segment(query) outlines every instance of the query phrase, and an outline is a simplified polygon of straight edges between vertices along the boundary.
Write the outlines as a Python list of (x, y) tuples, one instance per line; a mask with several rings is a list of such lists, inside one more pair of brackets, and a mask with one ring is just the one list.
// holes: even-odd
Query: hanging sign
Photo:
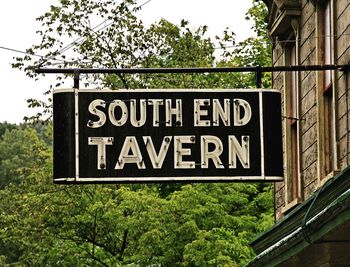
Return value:
[(178, 182), (279, 181), (283, 179), (282, 143), (280, 99), (280, 93), (275, 90), (260, 89), (192, 90), (187, 89), (177, 90), (111, 90), (62, 89), (54, 91), (53, 99), (54, 125), (54, 181), (58, 183), (89, 183)]

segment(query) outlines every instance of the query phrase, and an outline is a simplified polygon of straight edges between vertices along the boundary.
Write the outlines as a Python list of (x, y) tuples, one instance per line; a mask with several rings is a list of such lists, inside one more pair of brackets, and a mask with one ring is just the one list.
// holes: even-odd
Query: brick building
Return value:
[[(285, 182), (275, 184), (275, 211), (276, 223), (274, 227), (260, 236), (251, 244), (258, 255), (248, 266), (350, 266), (350, 113), (350, 81), (348, 68), (339, 68), (335, 70), (290, 72), (273, 73), (273, 87), (280, 90), (282, 94), (283, 133)], [(350, 0), (263, 0), (268, 8), (268, 28), (273, 46), (273, 66), (306, 65), (345, 65), (350, 63)]]

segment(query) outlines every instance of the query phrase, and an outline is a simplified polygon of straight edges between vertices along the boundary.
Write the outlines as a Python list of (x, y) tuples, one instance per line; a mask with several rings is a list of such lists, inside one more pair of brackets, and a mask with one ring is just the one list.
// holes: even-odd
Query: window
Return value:
[[(297, 92), (298, 72), (293, 71), (295, 72), (291, 72), (290, 77), (290, 84), (289, 88), (290, 94), (290, 117), (295, 119), (291, 119), (291, 124), (295, 124), (296, 123), (296, 119), (298, 115), (298, 102), (297, 100), (298, 94)], [(296, 52), (296, 45), (294, 45), (288, 48), (287, 51), (289, 54), (289, 62), (291, 66), (293, 66), (297, 65)]]
[[(298, 72), (286, 73), (285, 86), (286, 98), (285, 96), (286, 118), (285, 125), (286, 141), (285, 145), (286, 151), (286, 156), (287, 168), (285, 189), (286, 193), (285, 201), (286, 200), (285, 212), (286, 211), (293, 206), (299, 203), (301, 194), (299, 166), (300, 162), (299, 153), (299, 106), (298, 102), (299, 96), (299, 85)], [(297, 47), (295, 43), (294, 44), (285, 48), (285, 61), (286, 65), (298, 65)]]
[[(326, 5), (324, 9), (324, 29), (323, 33), (324, 33), (323, 37), (324, 45), (324, 63), (325, 65), (329, 65), (333, 63), (332, 54), (332, 36), (333, 30), (332, 32), (331, 7), (331, 1), (327, 1)], [(325, 71), (324, 72), (324, 90), (327, 91), (332, 85), (332, 72), (331, 70), (327, 70)]]
[[(324, 164), (323, 176), (326, 176), (334, 170), (334, 158), (335, 152), (333, 147), (334, 141), (334, 120), (333, 89), (334, 89), (333, 82), (333, 71), (329, 70), (325, 70), (323, 74), (323, 108), (324, 128), (323, 132), (324, 154)], [(333, 46), (332, 41), (333, 31), (332, 8), (332, 1), (326, 1), (323, 12), (323, 23), (324, 27), (323, 32), (323, 39), (324, 47), (323, 62), (325, 65), (329, 65), (333, 64)]]

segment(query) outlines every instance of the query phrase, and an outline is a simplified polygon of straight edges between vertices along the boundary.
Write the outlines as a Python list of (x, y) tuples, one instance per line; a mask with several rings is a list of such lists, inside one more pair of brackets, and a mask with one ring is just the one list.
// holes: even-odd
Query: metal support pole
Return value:
[(257, 66), (256, 69), (255, 76), (256, 74), (256, 87), (258, 88), (262, 88), (262, 73), (261, 66)]
[(311, 71), (334, 70), (338, 70), (343, 71), (350, 68), (350, 63), (345, 65), (307, 65), (285, 66), (265, 66), (237, 67), (220, 67), (198, 68), (123, 68), (111, 68), (107, 69), (101, 68), (65, 68), (67, 69), (59, 68), (40, 68), (35, 70), (36, 73), (54, 73), (73, 74), (75, 70), (79, 70), (80, 73), (90, 74), (94, 74), (98, 73), (103, 74), (134, 74), (169, 73), (167, 74), (176, 73), (218, 73), (257, 72), (258, 70), (261, 72), (270, 72), (293, 71)]
[(74, 69), (74, 84), (73, 88), (79, 89), (80, 75), (80, 70), (78, 69)]
[(267, 72), (275, 72), (306, 71), (318, 71), (329, 70), (350, 71), (350, 64), (346, 64), (344, 65), (307, 65), (285, 66), (260, 66), (238, 67), (220, 67), (212, 68), (214, 67), (204, 68), (127, 68), (123, 69), (117, 68), (112, 69), (90, 68), (69, 68), (65, 69), (59, 68), (40, 68), (35, 70), (36, 73), (74, 74), (74, 88), (79, 88), (79, 77), (81, 73), (88, 74), (100, 73), (101, 74), (137, 74), (166, 73), (170, 74), (175, 73), (235, 73), (252, 72), (256, 74), (256, 84), (257, 88), (262, 88), (262, 73)]

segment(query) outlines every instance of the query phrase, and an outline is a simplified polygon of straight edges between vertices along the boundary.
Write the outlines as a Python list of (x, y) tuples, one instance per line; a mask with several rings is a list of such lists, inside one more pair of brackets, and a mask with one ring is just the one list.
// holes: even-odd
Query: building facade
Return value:
[(350, 61), (350, 0), (263, 0), (268, 8), (268, 28), (273, 46), (273, 66), (304, 65), (339, 66), (334, 70), (288, 72), (273, 73), (273, 88), (281, 90), (282, 98), (284, 157), (284, 182), (275, 184), (275, 209), (276, 225), (251, 243), (258, 256), (249, 266), (350, 266), (350, 144), (350, 95), (349, 86), (350, 82), (348, 65)]

